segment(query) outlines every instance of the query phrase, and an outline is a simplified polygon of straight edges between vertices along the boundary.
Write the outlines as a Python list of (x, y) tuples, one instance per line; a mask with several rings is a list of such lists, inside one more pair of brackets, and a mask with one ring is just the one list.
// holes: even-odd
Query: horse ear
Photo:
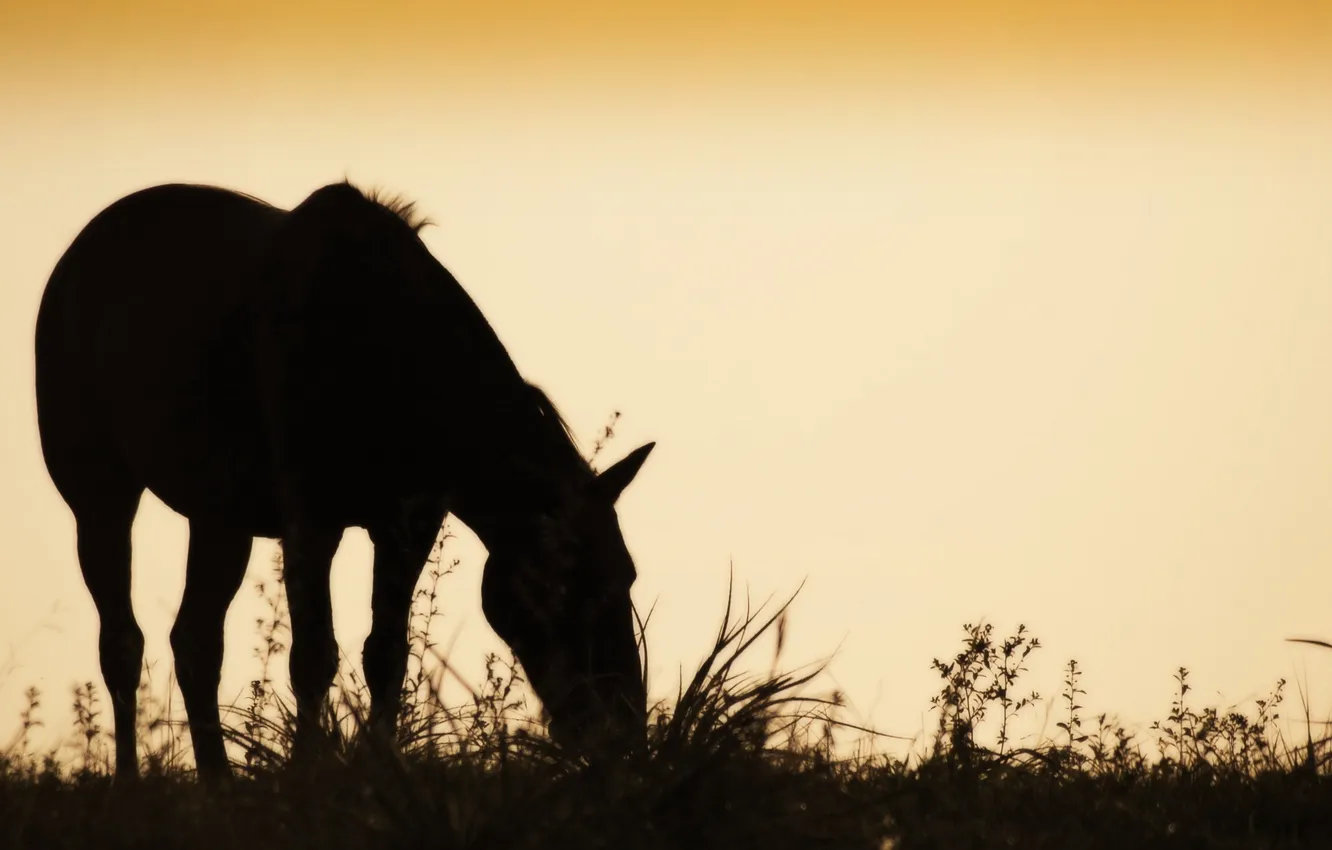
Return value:
[(632, 481), (656, 443), (650, 442), (638, 448), (599, 474), (594, 481), (594, 491), (598, 497), (610, 503), (614, 503), (622, 492)]

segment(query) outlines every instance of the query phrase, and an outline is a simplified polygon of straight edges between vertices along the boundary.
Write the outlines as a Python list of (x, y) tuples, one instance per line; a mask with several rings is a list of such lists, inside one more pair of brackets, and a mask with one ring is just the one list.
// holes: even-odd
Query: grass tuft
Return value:
[[(225, 737), (239, 779), (225, 788), (208, 788), (193, 781), (187, 733), (175, 704), (156, 698), (151, 675), (144, 676), (138, 717), (144, 777), (138, 782), (111, 781), (112, 742), (102, 693), (93, 681), (72, 687), (75, 722), (65, 742), (47, 752), (34, 751), (31, 733), (41, 727), (42, 694), (29, 687), (18, 731), (0, 756), (0, 848), (144, 847), (232, 848), (260, 843), (288, 847), (485, 848), (869, 848), (1198, 846), (1232, 848), (1332, 846), (1332, 784), (1327, 773), (1327, 740), (1285, 741), (1279, 729), (1285, 681), (1248, 707), (1195, 707), (1187, 668), (1180, 667), (1168, 715), (1138, 735), (1104, 714), (1088, 716), (1077, 660), (1066, 662), (1053, 738), (1017, 747), (1014, 728), (1042, 699), (1021, 685), (1042, 644), (1022, 626), (1003, 638), (988, 624), (964, 624), (960, 651), (930, 665), (941, 679), (931, 705), (937, 724), (919, 752), (902, 758), (875, 751), (876, 734), (848, 722), (840, 693), (808, 693), (825, 664), (785, 670), (779, 666), (795, 593), (776, 606), (739, 604), (731, 580), (724, 617), (709, 651), (688, 679), (681, 670), (674, 699), (651, 706), (646, 757), (632, 760), (574, 760), (550, 741), (530, 709), (521, 669), (512, 657), (488, 656), (483, 682), (453, 704), (446, 698), (445, 677), (459, 678), (432, 634), (440, 584), (454, 569), (441, 558), (444, 534), (416, 599), (396, 750), (361, 746), (368, 697), (363, 684), (346, 663), (334, 686), (325, 718), (331, 756), (313, 771), (288, 769), (295, 715), (270, 674), (286, 651), (289, 631), (279, 558), (272, 578), (255, 583), (267, 611), (255, 624), (257, 673), (244, 700), (224, 708)], [(768, 637), (775, 645), (767, 673), (753, 673), (756, 647)], [(840, 756), (837, 735), (861, 735), (861, 755)], [(640, 621), (640, 643), (646, 671), (648, 612)]]

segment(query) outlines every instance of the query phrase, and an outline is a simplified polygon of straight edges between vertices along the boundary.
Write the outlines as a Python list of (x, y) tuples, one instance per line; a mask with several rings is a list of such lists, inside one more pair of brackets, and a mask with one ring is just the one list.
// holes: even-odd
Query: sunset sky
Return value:
[[(48, 725), (65, 728), (64, 695), (75, 678), (98, 680), (95, 613), (77, 572), (72, 521), (40, 461), (32, 383), (32, 328), (46, 275), (82, 225), (110, 201), (147, 185), (175, 181), (223, 184), (289, 207), (320, 185), (344, 178), (408, 195), (437, 223), (423, 238), (481, 305), (526, 376), (546, 388), (588, 445), (614, 409), (624, 413), (609, 458), (654, 439), (659, 446), (621, 502), (622, 526), (641, 573), (635, 599), (651, 607), (654, 695), (667, 696), (712, 640), (723, 606), (729, 564), (758, 600), (808, 583), (793, 608), (785, 662), (810, 662), (838, 649), (827, 685), (845, 689), (856, 719), (898, 736), (920, 733), (935, 682), (929, 659), (956, 652), (962, 622), (1026, 623), (1046, 646), (1033, 657), (1032, 683), (1052, 697), (1069, 656), (1086, 670), (1087, 707), (1143, 724), (1168, 712), (1174, 668), (1189, 666), (1199, 701), (1226, 704), (1263, 694), (1280, 676), (1305, 679), (1320, 717), (1332, 716), (1332, 654), (1285, 644), (1287, 636), (1332, 637), (1332, 2), (968, 2), (859, 5), (833, 2), (535, 3), (29, 3), (0, 0), (0, 386), (0, 536), (6, 541), (0, 634), (13, 669), (0, 683), (0, 742), (28, 684), (48, 690)], [(183, 584), (186, 523), (146, 497), (136, 526), (135, 600), (158, 680), (171, 662), (166, 638)], [(446, 582), (442, 636), (460, 630), (453, 661), (480, 680), (480, 653), (496, 644), (479, 611), (481, 549), (464, 532), (454, 551), (464, 563)], [(338, 638), (356, 662), (368, 625), (369, 543), (351, 530), (334, 566)], [(254, 592), (246, 588), (231, 611), (222, 697), (230, 701), (253, 675)], [(257, 545), (252, 571), (265, 576), (273, 544)]]

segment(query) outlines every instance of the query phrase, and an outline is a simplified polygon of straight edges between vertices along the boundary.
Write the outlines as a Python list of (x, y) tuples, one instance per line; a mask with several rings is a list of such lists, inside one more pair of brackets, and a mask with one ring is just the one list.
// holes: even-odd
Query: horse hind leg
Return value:
[(85, 582), (99, 615), (99, 658), (104, 681), (112, 702), (116, 749), (116, 775), (128, 778), (138, 777), (138, 763), (136, 732), (137, 692), (142, 670), (144, 639), (133, 612), (131, 597), (131, 532), (142, 489), (127, 485), (104, 489), (96, 502), (72, 505), (76, 520), (78, 561)]
[(293, 524), (282, 539), (283, 571), (291, 623), (291, 641), (288, 659), (291, 682), (297, 705), (296, 731), (292, 749), (292, 762), (309, 764), (313, 757), (321, 753), (327, 740), (320, 725), (329, 690), (337, 671), (339, 659), (333, 628), (330, 582), (331, 562), (342, 537), (342, 529)]
[(171, 633), (171, 641), (178, 683), (184, 700), (197, 769), (200, 777), (206, 780), (224, 779), (231, 774), (223, 743), (218, 703), (226, 613), (242, 582), (249, 562), (253, 538), (246, 532), (191, 519), (185, 591)]

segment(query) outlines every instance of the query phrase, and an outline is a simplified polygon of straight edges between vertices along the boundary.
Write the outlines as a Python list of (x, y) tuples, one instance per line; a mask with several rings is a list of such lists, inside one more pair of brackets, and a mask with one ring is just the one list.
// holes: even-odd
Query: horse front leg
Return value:
[(446, 511), (436, 503), (405, 509), (396, 520), (372, 526), (368, 530), (374, 549), (372, 613), (372, 628), (364, 644), (362, 658), (364, 676), (371, 700), (369, 733), (387, 744), (395, 740), (408, 659), (410, 615), (416, 586), (438, 536)]
[(326, 743), (321, 723), (329, 689), (338, 668), (338, 650), (333, 629), (330, 587), (331, 562), (341, 540), (343, 530), (300, 525), (293, 525), (282, 540), (284, 577), (291, 620), (290, 677), (297, 708), (296, 730), (292, 756), (294, 763), (308, 762)]

